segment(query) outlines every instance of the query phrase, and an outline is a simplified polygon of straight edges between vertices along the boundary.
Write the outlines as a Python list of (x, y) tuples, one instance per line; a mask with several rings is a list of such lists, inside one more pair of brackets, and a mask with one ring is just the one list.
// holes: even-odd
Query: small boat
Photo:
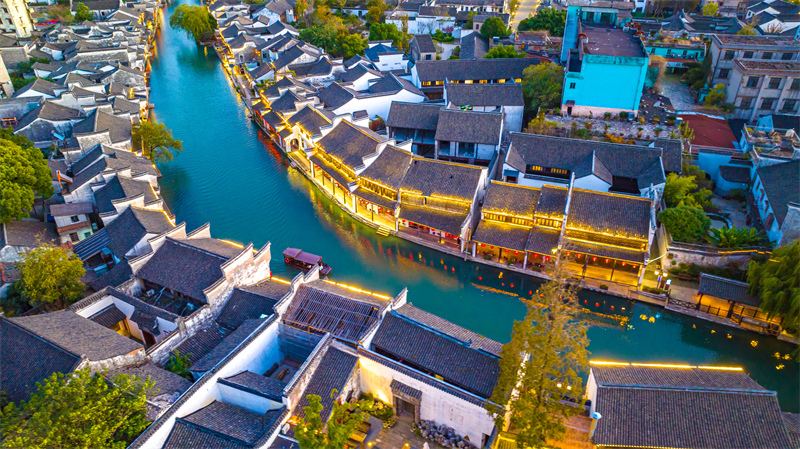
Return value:
[(283, 253), (285, 263), (293, 267), (301, 270), (307, 273), (317, 265), (320, 265), (320, 276), (326, 276), (331, 272), (331, 267), (322, 261), (322, 257), (294, 248), (287, 248)]

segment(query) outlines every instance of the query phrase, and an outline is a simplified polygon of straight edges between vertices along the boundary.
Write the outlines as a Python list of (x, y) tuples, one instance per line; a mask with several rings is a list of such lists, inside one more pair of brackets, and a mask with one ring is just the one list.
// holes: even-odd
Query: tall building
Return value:
[(14, 33), (17, 37), (22, 38), (30, 37), (34, 28), (29, 9), (25, 0), (3, 0), (0, 9), (0, 32), (4, 34), (10, 34)]

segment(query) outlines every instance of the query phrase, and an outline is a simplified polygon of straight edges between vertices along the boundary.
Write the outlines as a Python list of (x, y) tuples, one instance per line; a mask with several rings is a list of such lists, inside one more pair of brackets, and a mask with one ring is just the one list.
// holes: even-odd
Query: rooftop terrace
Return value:
[(637, 58), (646, 56), (640, 40), (631, 33), (620, 29), (608, 27), (583, 26), (582, 31), (586, 35), (588, 39), (583, 48), (585, 54), (621, 57), (633, 57)]

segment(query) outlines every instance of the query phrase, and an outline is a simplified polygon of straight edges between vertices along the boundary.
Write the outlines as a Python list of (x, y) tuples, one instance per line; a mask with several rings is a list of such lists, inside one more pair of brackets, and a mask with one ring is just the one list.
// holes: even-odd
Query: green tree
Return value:
[(550, 281), (541, 286), (534, 304), (529, 306), (524, 320), (515, 322), (512, 329), (511, 341), (501, 348), (500, 373), (491, 398), (487, 403), (487, 409), (494, 418), (498, 428), (505, 429), (503, 403), (510, 416), (510, 425), (519, 431), (517, 435), (517, 448), (543, 447), (548, 439), (560, 439), (566, 430), (564, 420), (581, 412), (583, 408), (564, 405), (560, 400), (565, 396), (581, 398), (583, 387), (581, 373), (588, 371), (588, 352), (587, 323), (577, 318), (577, 308), (571, 306), (570, 301), (577, 301), (577, 287), (566, 282), (565, 258), (555, 265)]
[(506, 26), (502, 19), (498, 17), (490, 17), (483, 23), (480, 29), (480, 32), (484, 39), (491, 41), (493, 37), (504, 37), (510, 34), (510, 30)]
[(550, 62), (529, 66), (524, 70), (522, 84), (526, 107), (530, 111), (537, 112), (540, 108), (544, 109), (555, 108), (559, 107), (561, 103), (561, 92), (563, 83), (564, 69), (560, 66)]
[(755, 30), (755, 25), (751, 24), (747, 24), (742, 27), (736, 34), (739, 35), (758, 35), (758, 34)]
[(397, 27), (396, 25), (387, 23), (371, 23), (369, 30), (369, 41), (386, 41), (391, 40), (394, 46), (398, 46), (402, 45), (404, 35)]
[(678, 125), (679, 135), (682, 140), (691, 141), (694, 137), (694, 129), (689, 126), (689, 122), (683, 121)]
[(369, 7), (365, 16), (366, 23), (372, 24), (379, 23), (383, 16), (383, 12), (380, 8), (375, 6)]
[(191, 365), (190, 354), (181, 355), (178, 349), (175, 349), (164, 367), (166, 370), (185, 378), (191, 381), (195, 381), (189, 369)]
[(348, 34), (340, 31), (337, 38), (338, 43), (336, 55), (344, 58), (345, 60), (354, 57), (352, 56), (363, 54), (365, 49), (367, 48), (367, 42), (357, 34)]
[[(667, 207), (675, 207), (684, 205), (701, 208), (710, 204), (711, 191), (707, 189), (698, 189), (698, 185), (696, 176), (680, 176), (674, 173), (667, 174), (663, 195)], [(704, 172), (702, 172), (701, 176), (704, 176)]]
[(492, 59), (515, 58), (520, 58), (525, 56), (524, 53), (520, 52), (515, 48), (511, 45), (506, 46), (500, 45), (490, 49), (484, 56), (485, 59)]
[(76, 22), (93, 21), (95, 18), (94, 13), (84, 3), (80, 2), (77, 6), (74, 18)]
[(709, 242), (718, 247), (725, 248), (736, 248), (759, 245), (762, 241), (764, 236), (764, 232), (759, 232), (754, 228), (738, 228), (734, 227), (719, 229), (715, 228), (710, 230), (710, 234), (708, 237)]
[(6, 223), (12, 220), (28, 217), (37, 195), (48, 199), (53, 193), (52, 176), (41, 150), (37, 148), (24, 136), (15, 136), (10, 129), (2, 129), (0, 133), (0, 223)]
[(800, 240), (796, 240), (787, 246), (782, 246), (775, 249), (768, 260), (762, 263), (751, 261), (748, 267), (747, 278), (750, 293), (762, 299), (760, 309), (770, 316), (784, 315), (782, 326), (792, 332), (797, 332), (800, 324), (799, 318), (800, 306)]
[(298, 0), (294, 7), (294, 15), (296, 21), (302, 18), (305, 20), (305, 14), (308, 9), (308, 3), (304, 0)]
[(145, 391), (154, 386), (153, 382), (122, 374), (115, 376), (110, 382), (100, 374), (94, 375), (87, 368), (69, 374), (55, 373), (38, 385), (37, 392), (31, 395), (29, 400), (18, 405), (12, 403), (5, 406), (0, 415), (0, 445), (5, 448), (124, 448), (147, 427)]
[(155, 123), (147, 121), (142, 121), (132, 126), (132, 139), (133, 147), (142, 151), (143, 156), (148, 158), (154, 163), (170, 161), (183, 150), (182, 142), (174, 138), (171, 131), (162, 123)]
[(702, 14), (705, 16), (715, 16), (717, 15), (719, 11), (719, 7), (717, 3), (712, 1), (708, 1), (702, 8)]
[(659, 212), (658, 218), (664, 225), (675, 241), (690, 243), (700, 242), (708, 232), (711, 223), (709, 218), (702, 209), (695, 207), (682, 205), (680, 206), (666, 209)]
[(536, 117), (536, 118), (530, 121), (527, 128), (526, 127), (525, 132), (530, 134), (547, 135), (553, 135), (553, 132), (558, 123), (547, 120), (545, 116), (544, 112), (539, 112)]
[(31, 306), (42, 304), (51, 304), (58, 309), (62, 309), (83, 296), (84, 284), (79, 281), (85, 274), (82, 262), (75, 254), (60, 247), (45, 243), (23, 255), (22, 260), (18, 265), (20, 273), (19, 286), (21, 293)]
[(469, 11), (467, 15), (466, 21), (463, 29), (468, 30), (472, 30), (474, 26), (474, 20), (473, 22), (474, 16), (478, 14), (477, 13), (476, 11)]
[(337, 30), (333, 27), (322, 25), (314, 25), (314, 26), (301, 30), (299, 34), (298, 38), (303, 41), (324, 49), (327, 52), (332, 54), (336, 52), (337, 40)]
[(456, 46), (453, 50), (451, 54), (448, 59), (451, 60), (455, 60), (460, 59), (460, 46)]
[[(365, 422), (369, 417), (369, 412), (373, 407), (374, 401), (366, 399), (351, 403), (347, 402), (341, 404), (335, 400), (330, 418), (327, 423), (327, 434), (323, 430), (326, 426), (321, 417), (323, 410), (320, 395), (307, 395), (309, 405), (303, 408), (305, 416), (300, 418), (295, 429), (295, 436), (301, 449), (339, 449), (343, 447), (359, 423)], [(334, 389), (331, 393), (331, 398), (335, 399), (338, 391)]]
[(169, 21), (170, 27), (175, 30), (182, 29), (197, 42), (211, 37), (217, 27), (217, 22), (205, 6), (185, 4), (180, 4), (175, 9)]
[(518, 31), (542, 30), (546, 30), (550, 36), (563, 37), (564, 33), (566, 18), (566, 10), (560, 11), (553, 8), (544, 8), (538, 12), (535, 16), (531, 16), (521, 21), (518, 26)]

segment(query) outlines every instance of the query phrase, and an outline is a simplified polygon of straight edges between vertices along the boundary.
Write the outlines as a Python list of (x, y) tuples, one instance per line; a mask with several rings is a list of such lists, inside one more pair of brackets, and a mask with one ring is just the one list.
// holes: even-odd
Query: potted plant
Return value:
[(612, 116), (612, 113), (608, 112), (607, 112), (605, 113), (604, 114), (604, 120), (611, 120)]
[(638, 137), (642, 137), (643, 131), (643, 129), (645, 128), (641, 127), (636, 128), (638, 129)]
[(655, 136), (658, 137), (663, 131), (663, 129), (659, 127), (658, 127), (654, 129)]
[(622, 112), (620, 112), (619, 116), (621, 121), (628, 121), (629, 115), (629, 113), (624, 111)]
[(607, 284), (600, 284), (599, 287), (601, 290), (608, 290), (608, 288), (609, 288)]

